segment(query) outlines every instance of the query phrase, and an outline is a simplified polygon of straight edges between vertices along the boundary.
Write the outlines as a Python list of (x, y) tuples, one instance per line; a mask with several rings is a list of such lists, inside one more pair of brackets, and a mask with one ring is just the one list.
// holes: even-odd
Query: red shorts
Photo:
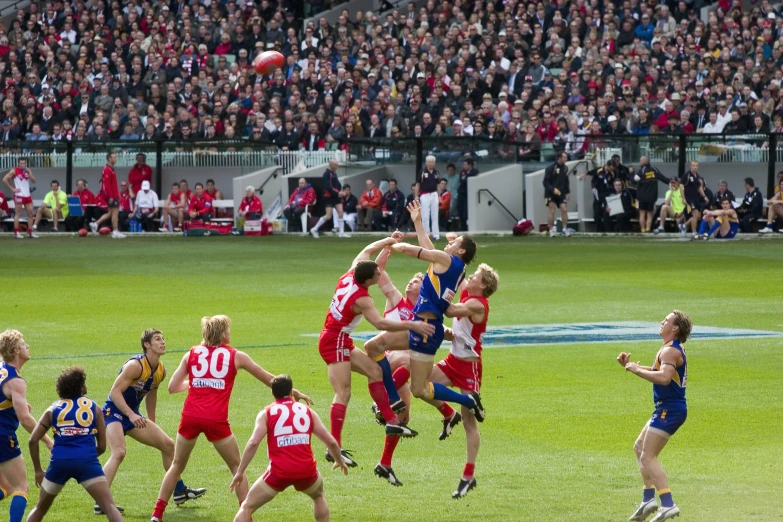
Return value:
[(478, 392), (480, 389), (482, 374), (482, 365), (481, 361), (472, 362), (463, 360), (456, 357), (449, 353), (444, 359), (436, 364), (440, 369), (452, 383), (454, 387), (470, 392), (473, 391)]
[(339, 331), (335, 332), (328, 330), (322, 330), (319, 340), (319, 351), (322, 358), (327, 365), (339, 362), (350, 362), (350, 353), (355, 347), (352, 339), (349, 335)]
[(277, 475), (269, 468), (268, 468), (262, 476), (262, 480), (270, 487), (277, 492), (281, 492), (293, 485), (296, 491), (305, 491), (314, 485), (320, 478), (316, 470), (315, 475), (305, 478), (289, 478)]
[(16, 206), (21, 205), (33, 204), (33, 200), (32, 197), (24, 197), (15, 195), (14, 198), (14, 202)]
[(218, 421), (190, 416), (182, 415), (180, 424), (178, 430), (178, 434), (188, 440), (192, 440), (196, 438), (203, 432), (209, 442), (217, 442), (233, 435), (230, 425), (228, 421)]

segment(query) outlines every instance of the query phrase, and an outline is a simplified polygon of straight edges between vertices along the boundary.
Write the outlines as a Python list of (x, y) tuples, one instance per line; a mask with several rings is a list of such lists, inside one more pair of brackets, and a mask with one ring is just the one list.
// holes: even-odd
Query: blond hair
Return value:
[(691, 320), (687, 314), (679, 310), (675, 310), (671, 313), (674, 315), (673, 325), (678, 328), (677, 340), (681, 343), (685, 343), (690, 336), (692, 329), (692, 324)]
[(222, 315), (217, 315), (212, 317), (203, 317), (201, 321), (203, 342), (208, 346), (217, 346), (223, 343), (231, 324), (231, 320), (228, 316)]
[(481, 263), (477, 268), (477, 272), (480, 274), (482, 285), (484, 285), (484, 296), (489, 297), (496, 292), (499, 284), (499, 277), (496, 271), (492, 267), (485, 263)]
[(0, 354), (5, 362), (11, 362), (16, 355), (17, 349), (21, 348), (23, 341), (23, 335), (17, 330), (8, 329), (0, 334)]

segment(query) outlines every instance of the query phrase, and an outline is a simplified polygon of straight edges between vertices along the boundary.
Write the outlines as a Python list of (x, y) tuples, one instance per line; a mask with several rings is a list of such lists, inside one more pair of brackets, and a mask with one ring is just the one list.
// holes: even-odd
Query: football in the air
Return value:
[(257, 74), (264, 75), (268, 75), (273, 74), (276, 69), (280, 68), (284, 65), (285, 59), (281, 53), (276, 51), (267, 51), (258, 55), (253, 61), (253, 67)]
[(100, 235), (110, 235), (112, 231), (109, 227), (103, 227), (98, 230)]
[(80, 237), (86, 237), (88, 234), (88, 230), (83, 228), (78, 231), (79, 238)]

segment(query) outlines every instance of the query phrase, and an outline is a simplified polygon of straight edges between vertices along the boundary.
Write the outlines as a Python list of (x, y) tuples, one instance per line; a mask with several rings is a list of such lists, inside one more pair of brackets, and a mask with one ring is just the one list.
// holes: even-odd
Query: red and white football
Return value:
[(283, 67), (285, 60), (284, 56), (280, 52), (274, 51), (267, 51), (258, 55), (253, 61), (253, 67), (257, 74), (264, 75), (270, 75), (274, 73), (276, 69)]
[(83, 228), (78, 231), (79, 238), (80, 237), (84, 237), (88, 236), (88, 230)]
[(102, 235), (107, 236), (105, 235), (110, 235), (112, 231), (111, 228), (107, 227), (103, 227), (98, 230), (99, 234)]

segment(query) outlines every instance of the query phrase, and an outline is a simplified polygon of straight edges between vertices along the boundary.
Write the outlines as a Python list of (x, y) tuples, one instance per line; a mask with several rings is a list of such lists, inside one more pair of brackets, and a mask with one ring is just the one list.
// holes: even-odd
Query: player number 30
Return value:
[(199, 346), (194, 351), (198, 357), (197, 365), (192, 367), (192, 372), (193, 376), (199, 378), (204, 377), (209, 369), (211, 376), (219, 379), (225, 377), (229, 371), (230, 355), (229, 351), (221, 347), (217, 348), (210, 354), (209, 349), (203, 346)]
[[(273, 405), (270, 411), (271, 415), (280, 415), (275, 425), (274, 435), (275, 437), (293, 434), (294, 429), (300, 433), (306, 433), (309, 431), (311, 420), (308, 414), (307, 407), (299, 403), (293, 403), (290, 407), (286, 404), (277, 404)], [(292, 409), (293, 415), (292, 425), (286, 425)]]

